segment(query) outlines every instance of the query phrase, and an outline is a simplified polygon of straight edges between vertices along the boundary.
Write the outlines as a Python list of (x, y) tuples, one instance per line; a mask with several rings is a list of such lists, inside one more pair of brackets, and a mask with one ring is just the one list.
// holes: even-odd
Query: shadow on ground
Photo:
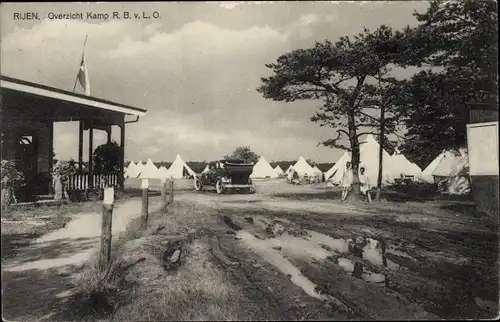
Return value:
[(45, 316), (65, 306), (65, 298), (57, 295), (71, 288), (72, 276), (75, 273), (79, 273), (80, 269), (73, 266), (67, 266), (65, 272), (61, 274), (58, 269), (41, 270), (35, 269), (18, 272), (2, 272), (2, 287), (3, 317), (7, 320), (15, 320), (19, 321), (26, 320), (40, 320)]

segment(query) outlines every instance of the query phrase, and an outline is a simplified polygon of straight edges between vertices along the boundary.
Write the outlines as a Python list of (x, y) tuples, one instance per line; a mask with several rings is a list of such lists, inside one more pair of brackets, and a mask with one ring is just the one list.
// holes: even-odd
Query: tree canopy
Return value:
[(256, 163), (259, 159), (260, 157), (257, 153), (253, 152), (249, 146), (241, 146), (237, 148), (233, 152), (232, 154), (225, 156), (225, 159), (234, 159), (243, 160), (243, 161)]
[[(377, 119), (370, 110), (380, 109), (382, 99), (387, 100), (398, 93), (402, 84), (386, 77), (390, 71), (390, 66), (398, 52), (398, 39), (402, 33), (395, 33), (390, 27), (382, 26), (372, 32), (367, 29), (353, 37), (344, 36), (335, 42), (326, 41), (322, 43), (316, 42), (313, 48), (294, 50), (279, 57), (276, 62), (265, 65), (272, 70), (272, 76), (262, 78), (262, 84), (257, 90), (266, 98), (277, 101), (292, 102), (298, 100), (317, 100), (321, 102), (317, 112), (311, 117), (312, 121), (334, 129), (332, 137), (322, 142), (323, 146), (340, 148), (352, 152), (355, 192), (359, 187), (357, 168), (360, 160), (359, 149), (359, 139), (366, 134), (377, 134)], [(375, 80), (383, 81), (381, 77), (385, 77), (385, 87), (373, 85)], [(338, 142), (343, 138), (347, 138), (349, 144)]]
[(120, 147), (117, 142), (113, 141), (101, 145), (96, 148), (93, 153), (93, 171), (96, 173), (107, 173), (118, 172), (120, 169)]
[(466, 145), (466, 125), (468, 121), (468, 102), (487, 102), (496, 101), (497, 91), (497, 59), (498, 45), (497, 26), (498, 22), (496, 1), (485, 1), (464, 0), (460, 1), (433, 1), (425, 13), (413, 13), (419, 23), (415, 28), (405, 28), (404, 33), (405, 51), (401, 53), (401, 66), (435, 67), (433, 69), (420, 72), (413, 76), (407, 84), (404, 101), (405, 124), (408, 131), (405, 142), (400, 149), (420, 165), (425, 166), (444, 149), (456, 149)]

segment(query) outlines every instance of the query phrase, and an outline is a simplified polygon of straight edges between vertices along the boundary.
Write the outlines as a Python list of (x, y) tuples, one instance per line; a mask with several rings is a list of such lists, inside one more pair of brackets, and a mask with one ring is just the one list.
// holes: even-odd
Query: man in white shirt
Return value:
[(370, 189), (370, 182), (369, 177), (366, 173), (364, 167), (361, 167), (360, 170), (359, 176), (360, 186), (360, 190), (361, 194), (365, 196), (368, 203), (371, 203), (371, 196), (369, 191)]

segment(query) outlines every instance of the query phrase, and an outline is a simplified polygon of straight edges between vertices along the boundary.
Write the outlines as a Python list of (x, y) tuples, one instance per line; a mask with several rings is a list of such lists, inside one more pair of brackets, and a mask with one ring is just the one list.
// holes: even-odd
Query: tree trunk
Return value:
[[(377, 187), (376, 200), (380, 202), (381, 194), (381, 190), (383, 171), (383, 153), (384, 145), (385, 123), (385, 104), (384, 99), (385, 98), (381, 97), (380, 127), (379, 134), (379, 165), (378, 170)], [(378, 80), (379, 90), (382, 90), (380, 83), (380, 79), (381, 77), (379, 68), (379, 76)]]
[(360, 155), (359, 144), (355, 126), (355, 118), (354, 113), (350, 113), (352, 114), (348, 115), (349, 121), (348, 125), (349, 127), (349, 137), (351, 145), (352, 153), (351, 164), (353, 175), (353, 181), (351, 187), (351, 191), (349, 195), (349, 201), (360, 201), (360, 183), (358, 174), (358, 170), (360, 161)]
[(384, 104), (382, 104), (381, 109), (380, 121), (379, 142), (379, 165), (378, 170), (377, 187), (376, 200), (380, 202), (381, 193), (381, 189), (383, 173), (383, 154), (384, 148), (385, 120), (385, 108)]

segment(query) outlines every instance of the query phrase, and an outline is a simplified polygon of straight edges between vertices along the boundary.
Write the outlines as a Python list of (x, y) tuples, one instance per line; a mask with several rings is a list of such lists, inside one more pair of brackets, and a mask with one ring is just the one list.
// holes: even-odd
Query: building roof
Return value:
[(146, 113), (146, 110), (102, 99), (89, 96), (60, 89), (40, 84), (30, 82), (6, 76), (0, 75), (0, 88), (31, 94), (37, 96), (65, 101), (101, 109), (129, 115), (142, 116)]

